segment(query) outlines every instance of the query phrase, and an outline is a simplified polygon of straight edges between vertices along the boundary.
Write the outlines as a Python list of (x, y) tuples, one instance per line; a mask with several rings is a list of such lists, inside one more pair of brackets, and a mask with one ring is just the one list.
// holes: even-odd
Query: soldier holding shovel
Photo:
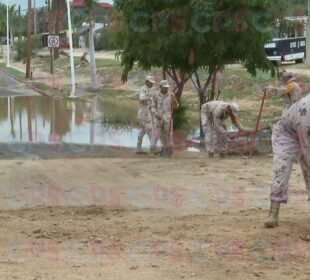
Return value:
[(159, 139), (161, 140), (162, 144), (161, 156), (171, 157), (173, 152), (173, 111), (178, 107), (178, 103), (174, 94), (175, 93), (169, 92), (169, 84), (167, 80), (162, 80), (160, 83), (160, 92), (156, 94), (154, 98), (152, 107), (152, 111), (155, 117), (155, 121), (152, 134), (151, 148), (151, 152), (156, 153), (156, 146)]

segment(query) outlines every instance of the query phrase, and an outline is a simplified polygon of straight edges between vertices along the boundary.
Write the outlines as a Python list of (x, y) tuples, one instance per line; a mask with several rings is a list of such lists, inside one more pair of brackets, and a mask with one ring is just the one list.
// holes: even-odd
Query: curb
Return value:
[(20, 79), (12, 74), (6, 71), (7, 70), (0, 69), (1, 73), (2, 72), (16, 81), (23, 84), (27, 87), (35, 91), (44, 96), (49, 97), (54, 97), (54, 96), (47, 93), (37, 88), (32, 85), (29, 85), (28, 82), (25, 81)]

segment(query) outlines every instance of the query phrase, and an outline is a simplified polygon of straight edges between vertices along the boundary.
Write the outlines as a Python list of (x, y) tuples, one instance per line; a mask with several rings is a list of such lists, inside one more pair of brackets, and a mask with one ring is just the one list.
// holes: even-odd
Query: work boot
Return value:
[(142, 143), (138, 142), (137, 147), (136, 154), (143, 154), (144, 152), (142, 149)]
[(169, 152), (169, 158), (171, 158), (173, 154), (173, 147), (170, 147), (168, 148)]
[(226, 158), (226, 153), (219, 153), (219, 158), (224, 159)]
[(210, 158), (214, 158), (214, 153), (212, 152), (208, 152), (209, 159)]
[(170, 158), (172, 157), (173, 152), (173, 148), (171, 147), (165, 147), (167, 148), (163, 148), (160, 154), (161, 157)]
[(267, 219), (264, 224), (266, 228), (273, 228), (277, 226), (278, 226), (278, 219), (280, 204), (280, 202), (272, 201), (271, 200), (271, 204), (269, 213)]
[(150, 152), (150, 153), (154, 155), (158, 155), (161, 154), (161, 150), (156, 147), (151, 147)]

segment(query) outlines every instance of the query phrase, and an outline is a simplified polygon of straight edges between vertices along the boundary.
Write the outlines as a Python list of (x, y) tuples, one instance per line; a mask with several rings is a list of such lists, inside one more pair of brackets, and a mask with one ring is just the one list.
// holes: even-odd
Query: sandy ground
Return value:
[(235, 156), (225, 160), (214, 159), (210, 160), (201, 154), (180, 152), (170, 159), (134, 155), (130, 158), (72, 159), (58, 160), (0, 160), (1, 179), (0, 244), (0, 279), (149, 279), (298, 279), (305, 280), (310, 279), (310, 207), (307, 203), (302, 176), (298, 165), (294, 167), (290, 189), (290, 203), (281, 208), (281, 227), (267, 231), (262, 225), (267, 213), (270, 180), (272, 176), (271, 157), (256, 157), (252, 160)]

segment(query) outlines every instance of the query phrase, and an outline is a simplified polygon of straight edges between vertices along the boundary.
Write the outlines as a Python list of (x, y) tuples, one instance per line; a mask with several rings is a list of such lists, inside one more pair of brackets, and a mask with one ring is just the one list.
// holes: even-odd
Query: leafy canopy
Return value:
[(118, 42), (123, 50), (121, 55), (123, 70), (122, 80), (126, 80), (129, 72), (135, 63), (144, 70), (154, 67), (174, 68), (187, 73), (195, 69), (207, 68), (211, 72), (232, 63), (243, 63), (249, 72), (255, 76), (257, 69), (268, 70), (273, 68), (266, 58), (264, 44), (272, 38), (275, 19), (281, 14), (284, 0), (240, 0), (236, 1), (228, 0), (158, 0), (154, 1), (142, 0), (115, 0), (114, 5), (118, 12), (121, 29), (118, 35)]

